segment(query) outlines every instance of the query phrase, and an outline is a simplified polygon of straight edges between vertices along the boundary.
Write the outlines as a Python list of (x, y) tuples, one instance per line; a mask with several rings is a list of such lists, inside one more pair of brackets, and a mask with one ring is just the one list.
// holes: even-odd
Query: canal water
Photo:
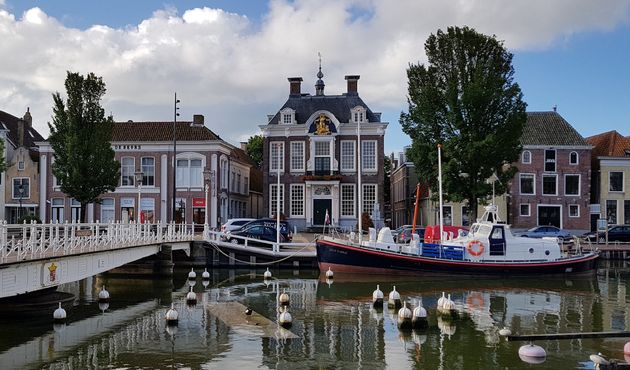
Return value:
[[(393, 277), (373, 275), (336, 275), (330, 283), (316, 271), (273, 271), (273, 278), (265, 283), (261, 271), (226, 270), (212, 271), (210, 282), (203, 283), (199, 270), (193, 288), (199, 300), (195, 307), (187, 307), (185, 297), (189, 289), (188, 270), (177, 271), (173, 279), (156, 279), (101, 275), (59, 288), (76, 296), (66, 325), (52, 325), (52, 308), (21, 318), (15, 313), (5, 313), (0, 319), (0, 369), (11, 369), (348, 369), (593, 369), (588, 355), (600, 352), (609, 357), (623, 359), (623, 345), (630, 338), (547, 340), (536, 343), (546, 349), (547, 357), (542, 364), (525, 364), (517, 354), (522, 342), (508, 342), (497, 333), (505, 325), (518, 334), (629, 330), (630, 318), (630, 267), (624, 261), (600, 266), (597, 272), (578, 276), (515, 278), (484, 278), (441, 275)], [(264, 337), (261, 332), (244, 326), (231, 326), (211, 314), (207, 306), (238, 302), (277, 322), (279, 294), (286, 290), (290, 297), (289, 311), (294, 319), (291, 331), (299, 338), (289, 339), (278, 330), (275, 335)], [(398, 331), (394, 309), (375, 310), (371, 306), (371, 296), (378, 283), (386, 295), (394, 285), (404, 300), (414, 304), (420, 300), (430, 316), (428, 328), (421, 331)], [(460, 314), (455, 319), (447, 320), (436, 315), (436, 302), (443, 292), (450, 294)], [(172, 302), (180, 313), (177, 329), (166, 328), (164, 316)], [(96, 301), (102, 284), (110, 292), (111, 301), (107, 308)]]

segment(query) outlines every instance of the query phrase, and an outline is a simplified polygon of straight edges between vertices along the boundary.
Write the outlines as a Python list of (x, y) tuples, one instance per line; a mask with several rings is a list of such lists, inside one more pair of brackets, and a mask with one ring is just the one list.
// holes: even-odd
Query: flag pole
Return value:
[(438, 171), (439, 193), (439, 222), (440, 244), (440, 259), (442, 250), (441, 245), (442, 245), (443, 229), (443, 201), (442, 180), (442, 176), (441, 155), (441, 151), (442, 145), (438, 143)]

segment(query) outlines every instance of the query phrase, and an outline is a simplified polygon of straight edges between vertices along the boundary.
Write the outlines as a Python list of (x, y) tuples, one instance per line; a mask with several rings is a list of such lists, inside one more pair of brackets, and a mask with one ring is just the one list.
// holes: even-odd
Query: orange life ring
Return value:
[(474, 292), (470, 294), (469, 294), (466, 300), (467, 305), (471, 308), (480, 309), (484, 307), (485, 305), (484, 298), (483, 300), (483, 295), (479, 292)]
[[(480, 256), (484, 251), (485, 247), (483, 243), (481, 241), (477, 240), (473, 240), (468, 243), (467, 248), (468, 253), (473, 256)], [(478, 246), (478, 249), (474, 247), (474, 246)]]

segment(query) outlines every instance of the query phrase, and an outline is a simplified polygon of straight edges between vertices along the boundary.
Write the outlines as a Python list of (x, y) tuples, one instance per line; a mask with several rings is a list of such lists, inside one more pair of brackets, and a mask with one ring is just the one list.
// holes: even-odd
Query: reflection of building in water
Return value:
[(604, 269), (606, 275), (598, 275), (598, 282), (600, 289), (600, 295), (602, 299), (602, 303), (594, 313), (600, 312), (602, 317), (602, 330), (628, 330), (630, 327), (630, 315), (628, 311), (628, 280), (627, 275), (630, 269), (624, 266), (622, 267), (617, 267), (614, 271), (610, 269)]

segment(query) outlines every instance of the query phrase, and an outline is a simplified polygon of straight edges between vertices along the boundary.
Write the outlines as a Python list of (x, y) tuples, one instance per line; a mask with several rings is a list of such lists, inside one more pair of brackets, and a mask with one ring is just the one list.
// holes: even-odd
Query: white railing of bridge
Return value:
[[(156, 223), (98, 223), (10, 224), (3, 222), (0, 226), (0, 264), (29, 260), (108, 250), (112, 250), (152, 244), (192, 241), (196, 239), (194, 229), (203, 226), (194, 224)], [(209, 231), (206, 225), (203, 232), (204, 238)]]

